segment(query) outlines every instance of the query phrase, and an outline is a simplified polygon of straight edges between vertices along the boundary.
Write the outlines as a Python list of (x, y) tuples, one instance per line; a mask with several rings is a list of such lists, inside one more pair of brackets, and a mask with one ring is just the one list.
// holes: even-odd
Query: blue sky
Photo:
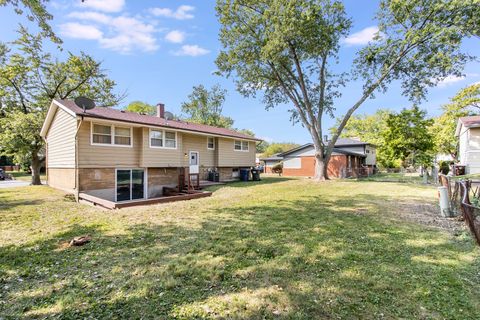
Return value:
[[(245, 99), (237, 93), (232, 79), (226, 79), (212, 74), (216, 69), (214, 61), (221, 47), (218, 38), (219, 25), (215, 15), (215, 0), (187, 0), (183, 1), (163, 0), (86, 0), (84, 4), (79, 0), (52, 0), (48, 7), (55, 19), (51, 23), (56, 33), (64, 40), (64, 53), (53, 52), (60, 57), (68, 51), (75, 53), (83, 51), (103, 62), (103, 66), (117, 83), (119, 92), (126, 90), (128, 95), (125, 101), (141, 100), (152, 104), (163, 102), (168, 110), (180, 115), (180, 106), (195, 85), (202, 84), (209, 86), (218, 83), (229, 91), (224, 108), (224, 114), (233, 118), (237, 128), (247, 128), (253, 130), (257, 136), (269, 140), (303, 143), (310, 142), (309, 133), (299, 124), (293, 126), (289, 120), (288, 105), (266, 111), (260, 99)], [(368, 41), (375, 30), (376, 23), (373, 18), (378, 2), (349, 0), (345, 2), (347, 14), (353, 18), (353, 26), (350, 37), (344, 40), (340, 53), (340, 67), (348, 71), (357, 50)], [(480, 82), (480, 63), (470, 63), (465, 71), (465, 77), (451, 77), (431, 90), (427, 101), (421, 105), (433, 116), (439, 114), (439, 106), (445, 103), (460, 89), (472, 83)], [(372, 113), (380, 107), (398, 110), (411, 104), (402, 96), (395, 83), (386, 94), (377, 94), (375, 99), (369, 100), (359, 109), (358, 113)], [(10, 7), (0, 8), (0, 41), (10, 41), (16, 38), (15, 30), (20, 21), (32, 30), (36, 30), (35, 25), (16, 15)], [(359, 97), (361, 86), (357, 83), (351, 83), (343, 91), (343, 97), (338, 100), (336, 115), (341, 114)], [(477, 38), (465, 41), (464, 48), (471, 54), (480, 56), (480, 47)], [(334, 123), (334, 119), (326, 119), (324, 124), (327, 129)]]

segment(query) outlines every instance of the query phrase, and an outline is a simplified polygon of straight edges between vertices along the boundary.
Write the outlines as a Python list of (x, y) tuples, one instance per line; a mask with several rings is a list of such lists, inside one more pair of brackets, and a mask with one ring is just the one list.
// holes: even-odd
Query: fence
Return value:
[(8, 165), (6, 166), (0, 166), (0, 169), (3, 169), (5, 171), (18, 171), (20, 170), (20, 166), (16, 165)]
[(480, 245), (480, 208), (470, 202), (470, 196), (473, 197), (475, 204), (480, 203), (480, 194), (478, 186), (474, 191), (473, 189), (471, 180), (452, 181), (451, 178), (444, 175), (439, 175), (439, 183), (443, 186), (447, 187), (450, 204), (451, 209), (457, 214), (461, 214), (462, 220), (464, 220), (475, 239), (478, 245)]

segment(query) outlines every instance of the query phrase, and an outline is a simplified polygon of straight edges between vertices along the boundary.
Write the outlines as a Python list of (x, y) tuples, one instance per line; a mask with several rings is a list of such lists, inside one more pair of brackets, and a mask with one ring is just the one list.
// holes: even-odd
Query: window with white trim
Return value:
[(215, 148), (215, 144), (214, 137), (207, 137), (207, 149), (212, 150), (216, 149)]
[(112, 143), (111, 134), (111, 126), (93, 124), (92, 137), (92, 143), (97, 144), (110, 144)]
[(177, 147), (176, 140), (176, 132), (172, 131), (168, 131), (155, 129), (150, 129), (150, 147), (155, 148), (167, 148), (174, 149)]
[(159, 130), (150, 130), (150, 146), (153, 147), (163, 147), (163, 131)]
[(94, 146), (95, 144), (102, 145), (125, 146), (132, 146), (132, 131), (130, 127), (125, 127), (112, 125), (108, 125), (98, 124), (92, 123), (91, 138), (91, 142)]
[(117, 145), (123, 145), (127, 146), (131, 145), (131, 129), (127, 127), (120, 127), (114, 126), (114, 144)]
[(234, 143), (234, 150), (239, 151), (248, 151), (249, 149), (249, 145), (248, 141), (235, 140)]
[(165, 147), (170, 148), (176, 148), (176, 133), (174, 132), (165, 131)]

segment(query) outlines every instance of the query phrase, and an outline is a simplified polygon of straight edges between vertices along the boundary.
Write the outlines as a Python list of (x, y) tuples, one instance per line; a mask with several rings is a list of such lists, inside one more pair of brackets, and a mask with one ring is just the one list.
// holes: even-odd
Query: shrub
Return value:
[(447, 175), (449, 173), (450, 169), (449, 162), (447, 161), (440, 161), (439, 164), (439, 170), (442, 174)]
[(273, 166), (272, 167), (272, 173), (278, 173), (279, 175), (282, 174), (283, 170), (283, 162), (280, 162), (278, 163)]

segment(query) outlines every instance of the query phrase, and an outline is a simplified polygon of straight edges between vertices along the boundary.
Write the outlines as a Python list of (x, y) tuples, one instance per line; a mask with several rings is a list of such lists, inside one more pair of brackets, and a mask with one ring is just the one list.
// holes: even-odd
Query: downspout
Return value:
[(78, 133), (81, 126), (83, 122), (83, 116), (82, 114), (80, 121), (77, 126), (77, 129), (75, 135), (75, 182), (75, 199), (77, 203), (79, 200), (79, 178), (78, 171), (79, 173), (78, 166)]

